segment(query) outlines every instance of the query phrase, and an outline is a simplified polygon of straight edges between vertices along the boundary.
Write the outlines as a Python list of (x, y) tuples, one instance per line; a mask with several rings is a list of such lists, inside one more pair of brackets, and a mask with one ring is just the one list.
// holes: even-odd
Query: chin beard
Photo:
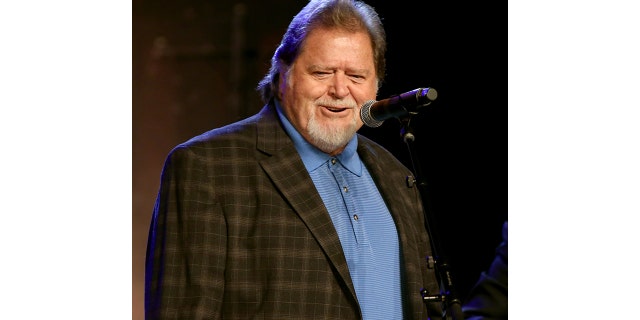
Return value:
[(327, 126), (323, 126), (315, 119), (315, 115), (312, 113), (307, 124), (307, 128), (310, 139), (310, 143), (326, 153), (331, 153), (345, 146), (351, 139), (357, 131), (357, 124), (355, 118), (345, 127)]

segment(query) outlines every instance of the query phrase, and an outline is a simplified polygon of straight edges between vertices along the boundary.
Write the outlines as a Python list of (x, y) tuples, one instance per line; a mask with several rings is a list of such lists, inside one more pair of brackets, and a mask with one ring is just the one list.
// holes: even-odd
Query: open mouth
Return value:
[(347, 108), (328, 107), (324, 107), (328, 110), (335, 113), (341, 112), (347, 110)]

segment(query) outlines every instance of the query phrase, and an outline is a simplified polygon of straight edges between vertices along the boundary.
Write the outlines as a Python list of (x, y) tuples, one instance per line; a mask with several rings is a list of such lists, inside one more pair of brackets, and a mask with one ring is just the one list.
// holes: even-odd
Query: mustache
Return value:
[(320, 105), (325, 107), (338, 108), (342, 108), (355, 109), (359, 107), (357, 103), (353, 100), (349, 99), (340, 100), (328, 99), (320, 99), (316, 101), (316, 105)]

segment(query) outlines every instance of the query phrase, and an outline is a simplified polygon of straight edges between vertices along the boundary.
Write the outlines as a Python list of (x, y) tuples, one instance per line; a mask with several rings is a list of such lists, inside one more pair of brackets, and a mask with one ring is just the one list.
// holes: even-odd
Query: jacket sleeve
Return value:
[(145, 284), (145, 319), (219, 319), (224, 286), (223, 278), (226, 252), (226, 223), (220, 206), (215, 200), (214, 188), (204, 160), (187, 147), (178, 147), (170, 153), (164, 166), (161, 178), (160, 188), (152, 216), (147, 245)]
[(507, 319), (508, 273), (508, 268), (507, 222), (504, 222), (502, 230), (502, 234), (503, 240), (496, 250), (496, 254), (492, 263), (488, 270), (481, 273), (480, 278), (470, 292), (462, 309), (467, 320), (500, 319)]

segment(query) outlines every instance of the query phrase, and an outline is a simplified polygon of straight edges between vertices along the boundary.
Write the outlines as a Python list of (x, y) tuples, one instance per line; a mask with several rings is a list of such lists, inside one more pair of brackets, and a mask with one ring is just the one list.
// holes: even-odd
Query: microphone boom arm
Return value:
[(420, 194), (422, 199), (425, 221), (425, 229), (430, 238), (432, 253), (432, 257), (426, 257), (428, 267), (435, 269), (436, 277), (440, 286), (440, 294), (434, 294), (424, 289), (420, 291), (424, 304), (441, 302), (443, 307), (443, 319), (450, 320), (463, 320), (464, 318), (462, 311), (462, 301), (459, 299), (453, 283), (453, 277), (448, 263), (442, 249), (436, 225), (436, 217), (432, 207), (430, 188), (423, 176), (418, 157), (414, 150), (414, 144), (415, 137), (410, 126), (410, 115), (401, 119), (402, 124), (401, 133), (403, 140), (407, 146), (411, 161), (412, 168), (415, 176), (411, 182), (411, 185), (417, 185), (420, 190)]

